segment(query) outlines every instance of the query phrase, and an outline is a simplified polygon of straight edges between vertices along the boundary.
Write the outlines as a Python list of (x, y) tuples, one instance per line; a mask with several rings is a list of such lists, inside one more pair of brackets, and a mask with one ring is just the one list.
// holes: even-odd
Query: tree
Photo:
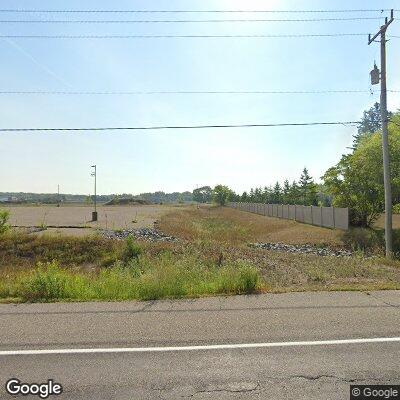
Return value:
[[(357, 134), (353, 136), (353, 149), (356, 149), (358, 145), (359, 145), (363, 138), (368, 137), (377, 132), (381, 129), (381, 114), (380, 103), (376, 102), (369, 110), (365, 110), (362, 118), (357, 130)], [(388, 112), (388, 119), (392, 118), (393, 114), (394, 113)]]
[(251, 188), (249, 194), (249, 198), (251, 202), (254, 202), (255, 196), (254, 190), (255, 189)]
[(270, 203), (271, 201), (271, 195), (272, 191), (270, 187), (265, 186), (263, 190), (263, 202), (266, 203)]
[(244, 202), (248, 202), (249, 198), (249, 197), (246, 191), (244, 191), (241, 197), (241, 201)]
[(279, 182), (275, 182), (277, 183), (274, 185), (272, 194), (271, 199), (273, 204), (281, 204), (282, 200), (282, 190), (280, 185)]
[(318, 205), (317, 195), (317, 191), (316, 186), (313, 179), (309, 174), (307, 168), (304, 168), (299, 181), (299, 188), (300, 194), (301, 204), (306, 205)]
[(283, 189), (283, 193), (282, 198), (283, 204), (290, 204), (290, 189), (291, 191), (290, 185), (288, 180), (286, 179), (284, 182)]
[[(349, 207), (351, 225), (370, 227), (384, 209), (383, 163), (382, 156), (382, 138), (380, 133), (375, 133), (362, 140), (352, 154), (344, 155), (338, 164), (327, 171), (323, 177), (328, 193), (334, 197), (333, 204), (340, 207)], [(400, 197), (400, 114), (396, 114), (393, 118), (393, 123), (389, 123), (389, 143), (391, 166), (392, 199), (393, 203), (397, 203)]]
[(254, 193), (254, 201), (258, 203), (262, 203), (263, 201), (263, 193), (261, 188), (255, 188)]
[(212, 198), (212, 190), (210, 186), (204, 186), (193, 190), (193, 200), (200, 203), (207, 203), (211, 202)]
[(223, 185), (217, 185), (213, 190), (213, 194), (212, 198), (215, 203), (221, 206), (224, 206), (227, 202), (231, 200), (231, 197), (235, 195), (234, 194), (232, 190), (228, 187)]
[(288, 196), (289, 198), (288, 203), (291, 204), (299, 204), (300, 200), (300, 191), (298, 185), (296, 181), (293, 181), (290, 187), (289, 196)]

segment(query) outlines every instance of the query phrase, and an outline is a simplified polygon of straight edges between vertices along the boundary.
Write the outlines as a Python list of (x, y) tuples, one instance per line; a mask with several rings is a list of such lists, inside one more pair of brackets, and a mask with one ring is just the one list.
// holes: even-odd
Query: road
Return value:
[[(400, 384), (400, 291), (383, 291), (366, 293), (352, 292), (298, 293), (242, 296), (170, 301), (111, 303), (75, 303), (0, 305), (0, 399), (13, 398), (5, 392), (5, 382), (13, 376), (24, 382), (44, 382), (51, 378), (63, 385), (64, 393), (52, 399), (301, 399), (349, 399), (349, 384)], [(367, 340), (350, 341), (354, 339), (378, 339), (374, 343)]]

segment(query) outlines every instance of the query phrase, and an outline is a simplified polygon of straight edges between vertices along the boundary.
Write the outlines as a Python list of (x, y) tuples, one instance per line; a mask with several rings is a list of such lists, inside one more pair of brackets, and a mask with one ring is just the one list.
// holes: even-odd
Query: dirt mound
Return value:
[(148, 205), (151, 203), (145, 200), (130, 198), (114, 198), (103, 205), (109, 206), (112, 205)]

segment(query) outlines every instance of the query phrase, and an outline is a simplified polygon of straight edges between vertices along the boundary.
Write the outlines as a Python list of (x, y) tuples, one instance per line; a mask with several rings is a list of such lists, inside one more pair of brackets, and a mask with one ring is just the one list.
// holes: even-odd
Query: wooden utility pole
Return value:
[[(380, 36), (381, 71), (380, 76), (381, 89), (380, 102), (381, 113), (382, 135), (383, 157), (384, 185), (385, 199), (385, 233), (386, 257), (390, 258), (393, 256), (392, 237), (392, 196), (391, 185), (390, 162), (390, 158), (388, 136), (388, 123), (387, 100), (386, 73), (386, 31), (388, 27), (394, 20), (393, 9), (391, 9), (391, 19), (385, 18), (385, 23), (380, 29), (372, 38), (370, 34), (368, 40), (368, 45), (375, 41), (378, 36)], [(371, 84), (375, 84), (373, 80)]]

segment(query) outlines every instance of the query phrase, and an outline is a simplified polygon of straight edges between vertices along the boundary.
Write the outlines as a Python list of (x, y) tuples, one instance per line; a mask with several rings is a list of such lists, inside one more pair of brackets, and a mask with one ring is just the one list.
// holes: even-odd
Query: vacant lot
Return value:
[[(206, 295), (317, 290), (351, 290), (400, 289), (400, 263), (377, 257), (365, 258), (361, 252), (349, 257), (322, 256), (257, 249), (248, 245), (253, 242), (282, 242), (298, 244), (308, 243), (320, 247), (340, 248), (343, 244), (341, 232), (274, 218), (270, 218), (226, 208), (193, 206), (176, 208), (157, 208), (164, 210), (157, 225), (162, 231), (179, 239), (175, 242), (116, 241), (89, 234), (83, 237), (46, 234), (40, 236), (18, 232), (9, 232), (0, 238), (0, 297), (9, 301), (103, 300), (151, 299), (202, 296)], [(122, 207), (117, 207), (116, 211), (121, 212)]]
[(90, 229), (73, 229), (73, 227), (83, 227), (95, 229), (99, 228), (108, 229), (127, 229), (153, 226), (154, 221), (158, 220), (163, 214), (173, 211), (180, 206), (166, 205), (100, 206), (98, 206), (98, 222), (91, 222), (93, 206), (77, 205), (65, 205), (58, 207), (51, 205), (34, 205), (30, 206), (10, 206), (6, 208), (10, 211), (10, 222), (13, 226), (24, 227), (36, 226), (53, 228), (52, 231), (57, 231), (52, 227), (64, 227), (57, 230), (69, 234), (75, 234), (90, 233)]
[(210, 240), (232, 244), (241, 244), (249, 242), (281, 242), (291, 244), (306, 244), (338, 246), (343, 244), (341, 239), (342, 231), (322, 228), (289, 220), (268, 217), (229, 208), (203, 207), (198, 209), (193, 208), (182, 210), (176, 210), (161, 217), (159, 228), (165, 233), (190, 240)]

